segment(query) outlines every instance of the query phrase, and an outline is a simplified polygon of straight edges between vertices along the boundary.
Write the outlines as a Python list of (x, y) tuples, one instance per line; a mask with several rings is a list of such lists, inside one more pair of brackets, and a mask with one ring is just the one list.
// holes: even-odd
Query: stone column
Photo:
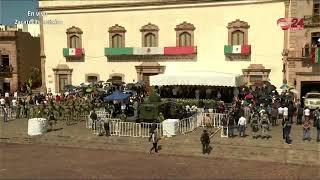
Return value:
[(40, 52), (41, 68), (41, 78), (42, 84), (41, 91), (46, 92), (47, 92), (46, 84), (46, 80), (45, 63), (46, 57), (44, 51), (44, 39), (43, 22), (43, 17), (41, 16), (39, 17), (40, 21)]
[(299, 98), (301, 97), (301, 81), (302, 80), (298, 79), (296, 81), (296, 90), (298, 91), (297, 94), (298, 99), (300, 99), (301, 102), (302, 101), (304, 100)]

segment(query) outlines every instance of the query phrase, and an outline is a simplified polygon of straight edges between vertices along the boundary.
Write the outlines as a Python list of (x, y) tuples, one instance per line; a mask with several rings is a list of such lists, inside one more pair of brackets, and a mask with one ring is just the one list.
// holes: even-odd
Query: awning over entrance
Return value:
[(238, 87), (244, 85), (244, 79), (242, 75), (228, 73), (224, 73), (208, 71), (202, 71), (200, 72), (176, 72), (174, 75), (173, 73), (167, 74), (162, 74), (154, 76), (150, 76), (150, 85), (152, 86), (179, 85), (194, 85), (215, 86), (219, 86)]

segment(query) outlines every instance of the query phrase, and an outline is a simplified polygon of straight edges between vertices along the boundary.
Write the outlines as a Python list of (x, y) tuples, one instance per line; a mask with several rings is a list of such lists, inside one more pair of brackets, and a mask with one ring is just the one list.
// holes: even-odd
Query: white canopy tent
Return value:
[(180, 72), (164, 74), (154, 75), (156, 76), (150, 76), (150, 85), (153, 86), (160, 86), (181, 85), (193, 85), (214, 86), (221, 86), (234, 87), (238, 87), (244, 84), (244, 79), (242, 75), (228, 73), (224, 73), (208, 71), (194, 72)]

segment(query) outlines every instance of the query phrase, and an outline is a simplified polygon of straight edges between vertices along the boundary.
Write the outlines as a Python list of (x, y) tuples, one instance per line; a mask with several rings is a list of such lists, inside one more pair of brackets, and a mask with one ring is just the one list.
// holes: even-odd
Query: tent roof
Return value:
[(105, 101), (121, 100), (125, 100), (126, 99), (131, 96), (129, 95), (131, 94), (126, 94), (121, 92), (117, 90), (117, 91), (114, 92), (110, 95), (104, 98)]
[(204, 71), (198, 72), (193, 71), (191, 72), (179, 72), (167, 74), (163, 74), (152, 76), (150, 76), (150, 85), (152, 86), (159, 85), (157, 86), (172, 85), (194, 85), (215, 86), (223, 86), (236, 87), (240, 86), (244, 84), (244, 80), (242, 75), (228, 73), (224, 73), (208, 71)]

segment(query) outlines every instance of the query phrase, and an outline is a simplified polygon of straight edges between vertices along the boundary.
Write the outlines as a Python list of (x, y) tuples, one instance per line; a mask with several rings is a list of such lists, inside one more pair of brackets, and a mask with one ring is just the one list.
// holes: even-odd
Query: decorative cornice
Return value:
[(242, 28), (246, 29), (250, 28), (249, 24), (247, 22), (239, 20), (240, 19), (236, 19), (236, 20), (229, 23), (228, 24), (227, 28), (229, 29), (232, 28)]
[(117, 24), (113, 25), (115, 26), (110, 27), (108, 32), (111, 33), (125, 33), (126, 31), (124, 27), (120, 26)]
[(73, 26), (69, 28), (68, 28), (66, 32), (68, 34), (83, 34), (83, 31), (78, 27)]
[(141, 32), (152, 31), (159, 31), (159, 27), (157, 25), (153, 24), (151, 24), (150, 22), (146, 25), (142, 26), (140, 30)]
[[(132, 7), (136, 8), (137, 7), (153, 6), (157, 6), (178, 5), (198, 4), (205, 3), (224, 3), (229, 2), (235, 4), (242, 4), (246, 1), (242, 0), (160, 0), (162, 1), (152, 2), (146, 2), (126, 3), (112, 3), (83, 5), (79, 5), (59, 6), (50, 6), (37, 8), (41, 11), (45, 11), (66, 10), (70, 10), (89, 9), (96, 9), (117, 8), (125, 8)], [(286, 0), (259, 0), (261, 1), (248, 2), (248, 4), (267, 3), (279, 2), (283, 2)], [(40, 2), (46, 0), (39, 0)]]
[(178, 31), (190, 30), (193, 31), (196, 29), (193, 24), (189, 23), (188, 24), (185, 20), (184, 22), (176, 26), (175, 30)]

